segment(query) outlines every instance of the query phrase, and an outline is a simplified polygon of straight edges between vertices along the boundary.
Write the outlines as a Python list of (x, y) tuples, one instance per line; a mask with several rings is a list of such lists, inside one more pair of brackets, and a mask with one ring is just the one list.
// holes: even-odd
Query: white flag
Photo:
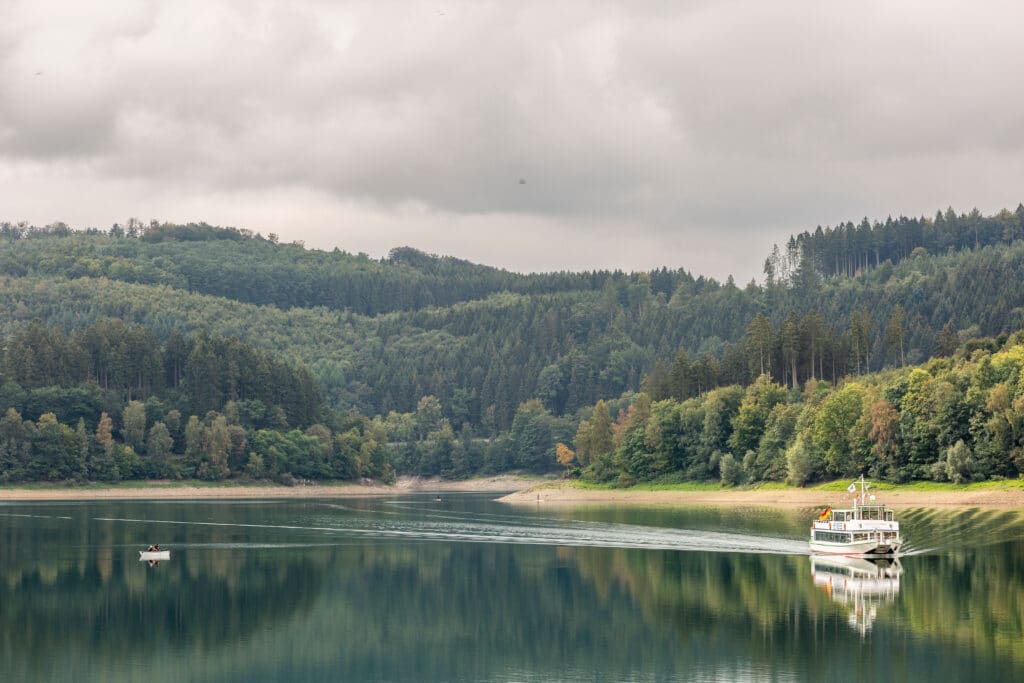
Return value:
[(849, 492), (855, 492), (856, 490), (856, 483), (851, 483), (847, 490)]

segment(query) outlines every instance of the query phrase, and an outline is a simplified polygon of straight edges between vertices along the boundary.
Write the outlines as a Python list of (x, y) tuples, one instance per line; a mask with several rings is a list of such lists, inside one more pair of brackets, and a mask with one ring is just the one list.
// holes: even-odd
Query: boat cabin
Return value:
[[(895, 556), (902, 544), (899, 524), (895, 519), (893, 510), (874, 502), (874, 496), (867, 497), (867, 484), (861, 478), (861, 494), (853, 499), (853, 508), (832, 510), (828, 508), (811, 526), (810, 543), (812, 552), (868, 556)], [(856, 490), (852, 484), (849, 490)]]
[(861, 505), (852, 509), (836, 510), (832, 511), (831, 516), (832, 521), (837, 522), (843, 522), (859, 520), (890, 521), (894, 521), (894, 515), (893, 510), (886, 508), (882, 505)]

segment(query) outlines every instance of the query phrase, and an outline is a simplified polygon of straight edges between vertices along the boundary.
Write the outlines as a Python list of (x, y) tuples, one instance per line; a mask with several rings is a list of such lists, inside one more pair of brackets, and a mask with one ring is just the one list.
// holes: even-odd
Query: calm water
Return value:
[[(911, 547), (899, 566), (823, 565), (807, 557), (804, 534), (813, 510), (686, 508), (518, 509), (473, 494), (366, 500), (0, 504), (0, 681), (408, 681), (977, 680), (1024, 680), (1024, 521), (1020, 512), (908, 510), (899, 514)], [(137, 551), (152, 541), (172, 549), (172, 559), (153, 567), (138, 561)]]

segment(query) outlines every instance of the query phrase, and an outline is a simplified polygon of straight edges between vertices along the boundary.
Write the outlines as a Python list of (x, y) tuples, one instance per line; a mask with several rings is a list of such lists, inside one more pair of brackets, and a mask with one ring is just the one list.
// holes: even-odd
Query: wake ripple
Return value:
[(572, 522), (558, 526), (497, 524), (466, 521), (409, 520), (405, 521), (354, 519), (352, 525), (288, 525), (185, 521), (179, 520), (96, 517), (97, 521), (150, 524), (244, 528), (327, 534), (334, 536), (367, 539), (401, 539), (411, 541), (431, 541), (609, 548), (625, 548), (735, 553), (794, 555), (808, 555), (806, 541), (702, 530), (661, 528), (621, 524)]

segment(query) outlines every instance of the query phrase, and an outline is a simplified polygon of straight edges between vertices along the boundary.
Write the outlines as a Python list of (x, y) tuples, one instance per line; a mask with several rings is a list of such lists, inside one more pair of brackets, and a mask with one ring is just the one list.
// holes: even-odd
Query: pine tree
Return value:
[(782, 343), (783, 358), (790, 371), (792, 388), (798, 388), (798, 378), (797, 371), (800, 354), (800, 328), (798, 319), (795, 313), (791, 312), (783, 323), (780, 331)]

